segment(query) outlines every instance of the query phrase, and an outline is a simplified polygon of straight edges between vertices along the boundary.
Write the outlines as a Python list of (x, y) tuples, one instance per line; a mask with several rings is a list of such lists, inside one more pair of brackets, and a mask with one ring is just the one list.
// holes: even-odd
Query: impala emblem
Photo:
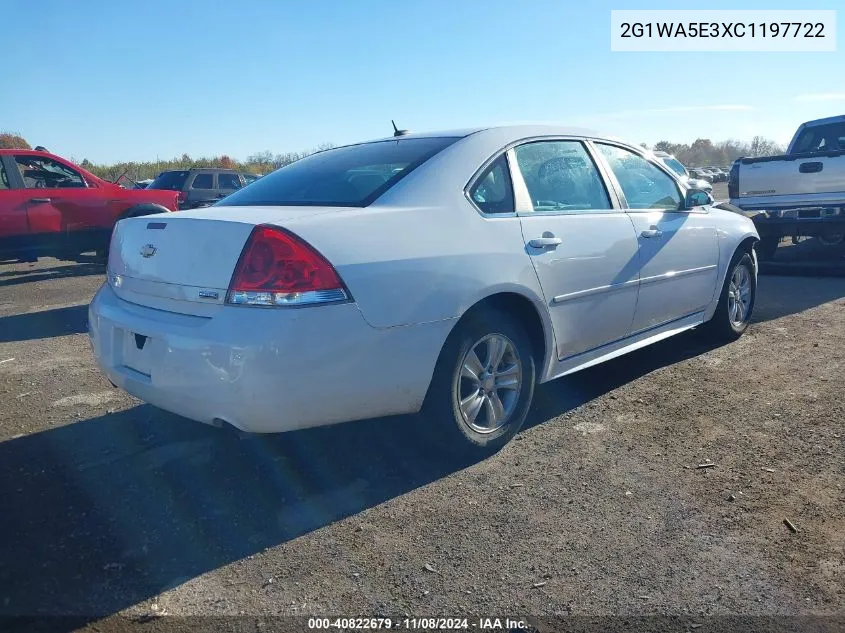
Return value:
[(144, 258), (149, 258), (155, 255), (157, 251), (157, 249), (154, 245), (150, 244), (146, 244), (141, 248), (140, 253)]

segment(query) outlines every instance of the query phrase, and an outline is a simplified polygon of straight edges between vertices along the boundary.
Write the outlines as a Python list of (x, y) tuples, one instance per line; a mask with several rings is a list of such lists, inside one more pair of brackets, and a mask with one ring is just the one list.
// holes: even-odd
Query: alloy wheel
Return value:
[(734, 270), (731, 277), (728, 294), (728, 313), (731, 324), (737, 328), (742, 327), (749, 316), (749, 311), (751, 300), (751, 278), (750, 273), (746, 266), (742, 265), (738, 265)]
[(462, 359), (456, 392), (458, 409), (465, 424), (478, 433), (489, 434), (499, 429), (507, 424), (516, 408), (522, 388), (523, 380), (522, 364), (515, 345), (509, 338), (500, 334), (489, 334), (474, 344)]

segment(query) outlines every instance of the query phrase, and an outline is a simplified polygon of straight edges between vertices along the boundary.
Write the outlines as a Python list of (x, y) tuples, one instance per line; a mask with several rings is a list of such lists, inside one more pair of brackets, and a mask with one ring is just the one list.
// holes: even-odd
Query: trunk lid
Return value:
[(119, 297), (140, 305), (173, 312), (209, 317), (225, 303), (226, 293), (241, 252), (254, 226), (258, 224), (281, 225), (284, 221), (322, 214), (341, 212), (341, 208), (301, 207), (209, 207), (202, 209), (126, 219), (117, 223), (112, 238), (108, 267), (108, 282)]

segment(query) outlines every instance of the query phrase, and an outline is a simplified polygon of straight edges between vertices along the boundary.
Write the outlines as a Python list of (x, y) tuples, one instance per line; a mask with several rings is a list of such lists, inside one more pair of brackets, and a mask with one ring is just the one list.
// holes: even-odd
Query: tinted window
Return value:
[(5, 189), (10, 189), (11, 185), (1, 158), (0, 161), (0, 190)]
[(793, 153), (798, 153), (820, 151), (824, 151), (845, 150), (845, 122), (824, 125), (812, 126), (802, 131), (793, 149)]
[(608, 196), (597, 169), (582, 144), (577, 141), (541, 141), (520, 146), (515, 149), (516, 159), (531, 198), (534, 210), (606, 211), (611, 208)]
[(456, 141), (455, 137), (433, 137), (429, 138), (408, 138), (368, 143), (328, 150), (314, 154), (281, 168), (234, 193), (218, 204), (222, 206), (247, 205), (280, 205), (366, 206), (415, 168)]
[(223, 173), (218, 173), (218, 185), (220, 189), (240, 189), (241, 185), (240, 180), (237, 174)]
[(204, 173), (202, 174), (197, 174), (194, 179), (191, 185), (191, 189), (213, 189), (213, 174)]
[(189, 173), (188, 171), (167, 171), (162, 173), (147, 187), (150, 189), (164, 189), (168, 190), (181, 191)]
[(25, 188), (57, 188), (82, 187), (86, 186), (81, 174), (54, 160), (40, 156), (26, 155), (15, 156), (15, 160), (22, 176)]
[(504, 153), (488, 167), (470, 190), (470, 196), (480, 210), (486, 213), (514, 213), (514, 205), (512, 185), (506, 157)]
[(673, 178), (651, 163), (633, 152), (613, 146), (599, 144), (598, 147), (608, 162), (621, 187), (630, 209), (652, 209), (677, 210), (681, 208), (682, 199), (677, 185)]

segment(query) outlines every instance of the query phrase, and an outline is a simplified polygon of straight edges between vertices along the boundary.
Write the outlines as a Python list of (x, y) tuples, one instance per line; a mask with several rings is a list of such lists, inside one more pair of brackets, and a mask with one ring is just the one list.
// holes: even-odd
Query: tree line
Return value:
[[(154, 178), (164, 171), (173, 170), (186, 170), (192, 168), (217, 167), (234, 169), (241, 172), (263, 175), (318, 151), (333, 148), (334, 144), (326, 143), (307, 151), (280, 153), (275, 154), (269, 151), (260, 152), (250, 155), (245, 160), (238, 160), (224, 154), (218, 156), (193, 158), (186, 153), (172, 159), (138, 162), (133, 161), (108, 164), (97, 164), (85, 158), (77, 162), (72, 156), (68, 159), (90, 172), (106, 180), (114, 181), (123, 175), (135, 181)], [(0, 149), (32, 149), (29, 143), (20, 134), (4, 132), (0, 134)]]
[[(240, 161), (224, 154), (219, 156), (194, 158), (187, 154), (167, 160), (139, 162), (124, 162), (112, 164), (95, 164), (86, 158), (77, 164), (96, 175), (112, 182), (123, 174), (135, 181), (154, 178), (163, 171), (207, 167), (222, 167), (260, 175), (266, 174), (315, 152), (331, 148), (333, 144), (324, 144), (308, 151), (280, 153), (265, 151), (253, 154)], [(762, 136), (756, 136), (749, 142), (732, 140), (713, 142), (709, 139), (698, 138), (691, 144), (680, 144), (667, 141), (659, 141), (650, 149), (667, 152), (689, 167), (726, 166), (738, 158), (771, 155), (783, 153), (785, 149), (775, 142)], [(17, 133), (0, 133), (0, 148), (16, 148), (31, 149), (29, 143)]]
[(186, 154), (174, 159), (142, 162), (124, 162), (112, 164), (95, 164), (85, 158), (79, 163), (81, 167), (98, 176), (110, 181), (114, 181), (124, 175), (133, 181), (137, 181), (154, 178), (164, 171), (175, 170), (185, 170), (193, 168), (216, 167), (233, 169), (243, 173), (250, 173), (258, 175), (264, 175), (316, 152), (332, 148), (333, 144), (323, 144), (311, 150), (298, 152), (276, 153), (265, 151), (253, 154), (241, 161), (224, 154), (219, 156), (194, 158)]
[(760, 136), (756, 136), (749, 142), (730, 140), (714, 143), (709, 139), (697, 139), (691, 144), (680, 144), (663, 141), (657, 143), (650, 149), (666, 152), (675, 156), (680, 162), (689, 167), (705, 167), (712, 166), (723, 167), (732, 164), (736, 159), (744, 157), (754, 157), (781, 154), (786, 150), (782, 146), (775, 142)]

